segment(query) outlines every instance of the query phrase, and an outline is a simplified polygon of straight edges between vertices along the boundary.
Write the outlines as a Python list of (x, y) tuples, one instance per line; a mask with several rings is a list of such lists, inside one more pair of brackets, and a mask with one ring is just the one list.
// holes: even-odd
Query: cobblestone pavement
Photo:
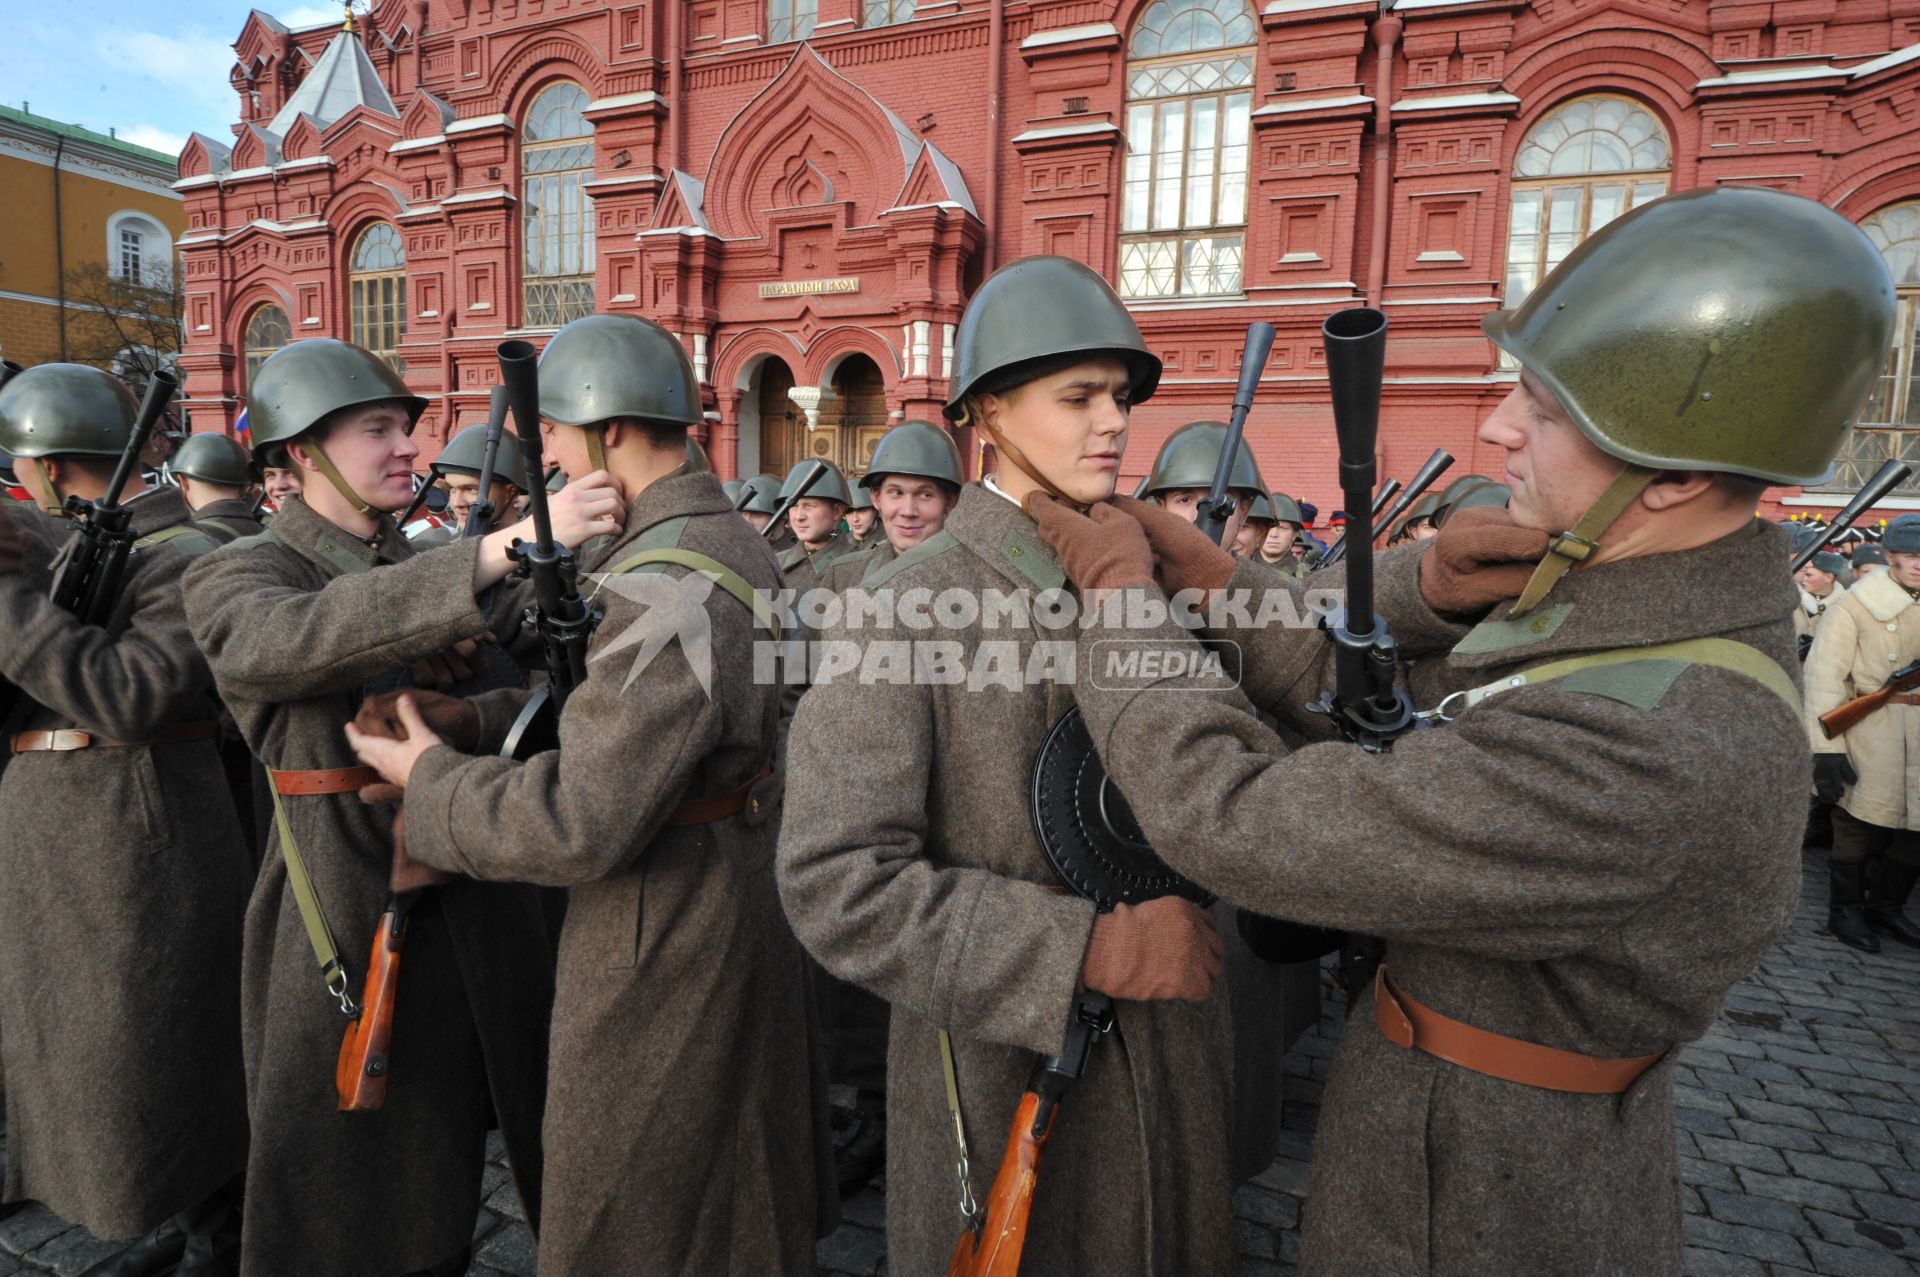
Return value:
[[(1686, 1220), (1686, 1277), (1904, 1277), (1920, 1273), (1920, 951), (1891, 945), (1880, 955), (1856, 954), (1823, 935), (1825, 859), (1808, 856), (1799, 916), (1757, 972), (1733, 991), (1714, 1030), (1687, 1050), (1676, 1073), (1678, 1136)], [(1235, 1194), (1243, 1277), (1278, 1277), (1294, 1273), (1319, 1096), (1342, 1026), (1341, 1006), (1330, 1000), (1327, 1018), (1286, 1057), (1286, 1139), (1274, 1164)], [(51, 1272), (72, 1277), (112, 1249), (35, 1204), (0, 1222), (0, 1277)], [(535, 1250), (496, 1139), (489, 1147), (484, 1206), (476, 1225), (472, 1277), (532, 1277)], [(845, 1203), (843, 1227), (819, 1245), (820, 1277), (884, 1277), (884, 1195), (877, 1183)]]

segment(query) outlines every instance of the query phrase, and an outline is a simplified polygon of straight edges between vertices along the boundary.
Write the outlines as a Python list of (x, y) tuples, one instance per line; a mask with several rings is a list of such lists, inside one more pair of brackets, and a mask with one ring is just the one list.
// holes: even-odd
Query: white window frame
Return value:
[(161, 277), (160, 263), (171, 263), (171, 236), (154, 216), (139, 210), (120, 210), (109, 217), (106, 229), (106, 261), (109, 275), (116, 280), (130, 280), (124, 269), (122, 233), (130, 233), (139, 235), (139, 278), (128, 281), (147, 286), (154, 285)]

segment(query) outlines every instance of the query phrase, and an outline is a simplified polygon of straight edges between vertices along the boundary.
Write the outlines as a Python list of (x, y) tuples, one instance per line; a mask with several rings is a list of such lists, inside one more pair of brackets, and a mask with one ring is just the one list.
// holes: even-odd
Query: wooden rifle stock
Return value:
[(950, 1260), (949, 1277), (1016, 1277), (1024, 1246), (1039, 1169), (1062, 1098), (1085, 1072), (1094, 1044), (1114, 1026), (1112, 999), (1104, 994), (1084, 989), (1077, 998), (1061, 1055), (1039, 1059), (1017, 1106), (1002, 1162), (989, 1193), (983, 1217), (975, 1217), (957, 1243)]
[(1916, 662), (1894, 672), (1879, 689), (1848, 701), (1820, 716), (1819, 721), (1824, 735), (1829, 739), (1841, 736), (1887, 704), (1891, 698), (1920, 686), (1920, 662)]
[(1058, 1108), (1047, 1115), (1043, 1125), (1039, 1120), (1041, 1096), (1030, 1090), (1023, 1094), (1016, 1110), (1004, 1156), (986, 1200), (984, 1226), (977, 1232), (970, 1229), (962, 1233), (951, 1256), (948, 1277), (1017, 1277), (1040, 1167)]
[(391, 1048), (399, 982), (401, 954), (405, 943), (410, 911), (418, 896), (417, 890), (391, 896), (376, 928), (359, 1015), (349, 1022), (341, 1046), (336, 1072), (339, 1111), (358, 1112), (378, 1110), (384, 1104), (391, 1067)]

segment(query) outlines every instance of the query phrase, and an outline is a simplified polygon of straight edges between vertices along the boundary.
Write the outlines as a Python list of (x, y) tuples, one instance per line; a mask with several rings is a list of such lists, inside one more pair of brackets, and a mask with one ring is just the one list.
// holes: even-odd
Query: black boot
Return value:
[(241, 1205), (240, 1180), (237, 1176), (234, 1181), (176, 1219), (188, 1233), (182, 1260), (171, 1277), (233, 1277), (239, 1270)]
[(1864, 952), (1875, 953), (1880, 951), (1880, 943), (1867, 924), (1864, 906), (1864, 861), (1842, 862), (1829, 860), (1829, 932), (1844, 945)]
[(1878, 879), (1869, 893), (1865, 911), (1866, 920), (1872, 929), (1885, 932), (1894, 939), (1911, 946), (1920, 947), (1920, 927), (1904, 913), (1904, 907), (1920, 877), (1920, 865), (1901, 864), (1888, 860), (1882, 863)]
[(851, 1114), (844, 1139), (836, 1143), (834, 1159), (836, 1177), (842, 1198), (848, 1197), (861, 1189), (884, 1169), (886, 1145), (885, 1102), (883, 1095), (863, 1090), (859, 1093), (856, 1111)]
[(178, 1215), (165, 1221), (150, 1233), (84, 1271), (80, 1277), (155, 1277), (172, 1269), (181, 1259), (187, 1243), (187, 1233)]

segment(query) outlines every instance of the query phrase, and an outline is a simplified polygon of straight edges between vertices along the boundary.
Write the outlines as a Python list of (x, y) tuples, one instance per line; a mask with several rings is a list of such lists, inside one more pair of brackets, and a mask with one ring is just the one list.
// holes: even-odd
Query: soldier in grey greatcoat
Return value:
[[(1054, 1123), (1025, 1241), (1024, 1271), (1134, 1277), (1176, 1272), (1204, 1277), (1235, 1270), (1227, 1125), (1233, 1066), (1218, 936), (1206, 914), (1183, 899), (1167, 897), (1097, 915), (1094, 903), (1061, 890), (1028, 814), (1033, 758), (1072, 699), (1069, 687), (1045, 675), (1058, 636), (1035, 620), (987, 619), (985, 607), (925, 630), (905, 607), (876, 624), (829, 627), (823, 640), (865, 662), (919, 652), (960, 672), (957, 680), (848, 673), (815, 679), (793, 722), (779, 866), (782, 896), (798, 934), (825, 968), (891, 1003), (887, 1112), (887, 1221), (890, 1270), (908, 1277), (942, 1273), (968, 1220), (957, 1207), (966, 1195), (984, 1201), (1036, 1054), (1060, 1053), (1081, 985), (1113, 995), (1117, 1024), (1066, 1097)], [(1017, 498), (1043, 483), (1093, 501), (1113, 491), (1131, 405), (1153, 392), (1160, 366), (1109, 285), (1082, 264), (1043, 256), (1009, 264), (980, 287), (960, 326), (952, 416), (987, 430), (999, 467), (990, 479), (964, 487), (941, 532), (865, 575), (863, 589), (964, 601), (1038, 599), (1064, 580)], [(950, 1109), (943, 1054), (950, 1047), (958, 1113)], [(956, 1153), (955, 1125), (964, 1133), (968, 1157)]]
[[(1448, 708), (1449, 726), (1404, 736), (1384, 755), (1333, 742), (1291, 751), (1251, 712), (1254, 704), (1290, 716), (1331, 683), (1332, 646), (1309, 630), (1234, 628), (1247, 650), (1245, 692), (1206, 681), (1081, 678), (1074, 690), (1101, 756), (1163, 858), (1207, 887), (1263, 913), (1385, 937), (1387, 961), (1355, 1011), (1325, 1091), (1305, 1226), (1302, 1273), (1677, 1273), (1683, 1251), (1671, 1073), (1681, 1045), (1710, 1026), (1728, 989), (1752, 970), (1786, 926), (1797, 901), (1808, 754), (1799, 713), (1784, 536), (1751, 516), (1763, 488), (1822, 476), (1884, 358), (1893, 318), (1893, 286), (1875, 246), (1830, 208), (1764, 188), (1690, 190), (1641, 207), (1584, 242), (1518, 309), (1488, 316), (1486, 330), (1523, 368), (1519, 385), (1480, 427), (1479, 439), (1503, 452), (1512, 505), (1462, 512), (1432, 542), (1382, 556), (1375, 604), (1414, 665), (1413, 703)], [(1234, 587), (1236, 566), (1188, 527), (1149, 507), (1036, 505), (1046, 537), (1081, 588), (1156, 595), (1154, 559), (1167, 589)], [(1125, 632), (1174, 658), (1196, 640), (1165, 624)], [(1083, 660), (1114, 635), (1106, 613), (1077, 638)]]
[[(187, 614), (226, 705), (274, 783), (277, 823), (246, 917), (243, 1007), (252, 1130), (241, 1271), (249, 1277), (364, 1277), (365, 1273), (462, 1273), (481, 1194), (487, 1129), (500, 1128), (531, 1222), (539, 1223), (540, 1139), (552, 954), (535, 891), (528, 887), (457, 880), (424, 895), (409, 917), (386, 1103), (374, 1112), (338, 1112), (335, 1070), (345, 1026), (339, 994), (358, 995), (388, 890), (396, 810), (390, 802), (363, 802), (358, 792), (379, 778), (356, 763), (341, 734), (372, 687), (463, 681), (483, 633), (512, 643), (525, 598), (493, 588), (488, 611), (477, 600), (511, 571), (507, 545), (526, 525), (419, 553), (390, 517), (412, 497), (412, 425), (424, 407), (382, 358), (344, 342), (310, 338), (277, 351), (252, 378), (250, 408), (256, 438), (280, 444), (307, 478), (263, 536), (233, 543), (198, 560), (186, 579)], [(582, 485), (554, 500), (556, 534), (575, 541), (613, 530), (617, 505), (608, 488)], [(317, 934), (342, 964), (323, 978)], [(314, 889), (308, 901), (292, 865), (297, 857)]]
[(67, 526), (43, 515), (69, 496), (104, 498), (133, 427), (135, 406), (119, 380), (88, 366), (46, 363), (15, 376), (0, 393), (0, 440), (41, 505), (7, 502), (0, 510), (0, 708), (10, 762), (0, 780), (0, 1050), (4, 1050), (8, 1141), (4, 1200), (33, 1199), (104, 1238), (140, 1238), (90, 1271), (97, 1277), (134, 1277), (163, 1270), (205, 1275), (226, 1271), (237, 1236), (237, 1191), (248, 1139), (239, 1019), (239, 936), (251, 869), (214, 743), (216, 710), (207, 665), (187, 629), (180, 583), (192, 555), (212, 549), (175, 488), (141, 489), (137, 475), (122, 494), (134, 538), (119, 591), (103, 624), (87, 624), (49, 598), (54, 569), (72, 552)]
[[(780, 687), (756, 676), (756, 647), (778, 645), (777, 570), (765, 542), (735, 515), (718, 479), (686, 458), (686, 430), (700, 420), (699, 384), (678, 340), (654, 323), (621, 315), (578, 319), (551, 338), (540, 363), (540, 404), (556, 457), (570, 475), (602, 470), (624, 505), (613, 534), (588, 547), (581, 582), (607, 614), (590, 639), (586, 681), (571, 690), (558, 719), (559, 746), (522, 761), (449, 749), (398, 696), (368, 706), (349, 735), (363, 756), (406, 792), (408, 858), (469, 878), (567, 887), (553, 1014), (538, 1266), (549, 1277), (637, 1272), (811, 1275), (816, 1232), (836, 1215), (826, 1158), (824, 1088), (814, 1085), (814, 1046), (802, 954), (781, 914), (772, 868), (782, 782), (772, 766)], [(466, 747), (499, 746), (528, 694), (504, 689), (464, 704)], [(664, 620), (675, 625), (659, 651), (643, 639)]]

